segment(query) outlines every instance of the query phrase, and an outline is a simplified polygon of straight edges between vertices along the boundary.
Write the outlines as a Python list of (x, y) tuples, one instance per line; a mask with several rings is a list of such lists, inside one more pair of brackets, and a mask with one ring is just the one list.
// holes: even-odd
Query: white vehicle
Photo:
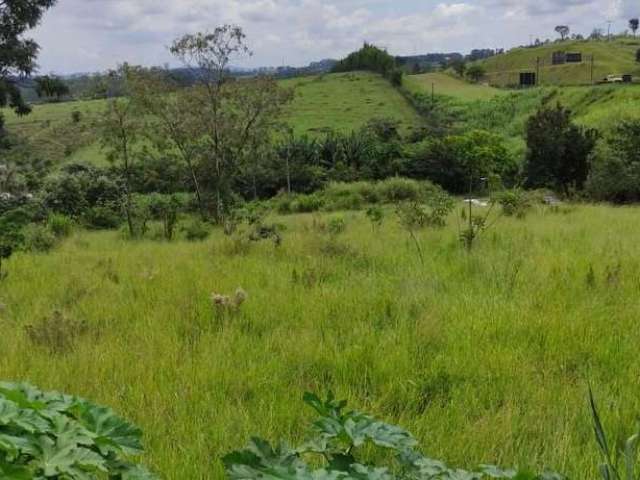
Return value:
[(622, 75), (609, 75), (605, 78), (605, 82), (608, 83), (622, 83), (625, 81), (624, 80)]

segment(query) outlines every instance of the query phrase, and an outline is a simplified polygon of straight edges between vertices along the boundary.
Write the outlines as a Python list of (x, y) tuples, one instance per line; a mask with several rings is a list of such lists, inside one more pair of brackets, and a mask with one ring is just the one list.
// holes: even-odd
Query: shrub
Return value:
[(49, 216), (47, 221), (47, 225), (51, 232), (59, 239), (66, 238), (70, 236), (73, 231), (74, 224), (72, 220), (68, 217), (64, 215), (58, 214), (53, 214)]
[(28, 384), (15, 384), (2, 382), (0, 386), (0, 410), (2, 414), (0, 425), (0, 479), (50, 479), (83, 480), (97, 478), (152, 480), (156, 478), (142, 466), (129, 461), (127, 457), (143, 453), (141, 430), (119, 417), (110, 409), (98, 406), (84, 399), (54, 392), (43, 392)]
[(325, 202), (324, 201), (319, 194), (311, 194), (307, 195), (301, 194), (299, 195), (281, 196), (276, 199), (276, 209), (279, 213), (284, 214), (306, 213), (310, 213), (318, 211), (323, 208)]
[(518, 218), (524, 218), (532, 206), (528, 193), (520, 189), (511, 189), (509, 190), (504, 190), (496, 195), (496, 199), (502, 208), (502, 212), (507, 216), (514, 216)]
[(426, 186), (415, 180), (397, 177), (393, 177), (380, 182), (376, 186), (379, 196), (384, 203), (395, 203), (401, 201), (416, 201), (422, 198), (427, 190), (431, 188), (431, 186)]
[[(230, 480), (287, 479), (375, 479), (383, 480), (454, 479), (482, 480), (489, 479), (563, 480), (563, 476), (549, 472), (539, 475), (511, 470), (502, 470), (494, 466), (483, 465), (474, 472), (452, 469), (442, 462), (424, 456), (417, 448), (418, 442), (410, 433), (400, 427), (383, 422), (363, 413), (346, 410), (347, 401), (337, 401), (331, 392), (326, 400), (322, 400), (315, 395), (306, 393), (303, 400), (315, 411), (319, 418), (312, 426), (310, 439), (299, 448), (289, 448), (283, 443), (274, 448), (265, 440), (254, 438), (245, 450), (232, 453), (222, 458)], [(393, 464), (371, 463), (371, 459), (394, 459)], [(391, 455), (370, 455), (374, 450), (387, 450)], [(313, 455), (313, 460), (306, 460)]]
[(188, 241), (202, 241), (208, 238), (211, 232), (209, 227), (206, 223), (198, 219), (194, 219), (186, 223), (181, 226), (181, 230)]
[(384, 213), (383, 209), (377, 206), (372, 206), (367, 210), (366, 215), (372, 225), (372, 228), (375, 230), (381, 226), (383, 222), (384, 218)]
[(501, 136), (481, 130), (475, 130), (464, 134), (429, 140), (413, 151), (405, 166), (406, 174), (414, 178), (427, 179), (434, 182), (450, 192), (459, 194), (482, 188), (484, 179), (495, 175), (507, 180), (515, 176), (517, 165), (513, 157), (507, 149)]
[(24, 228), (23, 232), (24, 238), (24, 249), (33, 252), (47, 252), (54, 248), (57, 243), (57, 239), (50, 229), (45, 226), (36, 224), (31, 224)]
[(603, 200), (618, 203), (634, 202), (640, 200), (640, 119), (620, 121), (605, 138), (598, 147), (592, 163), (592, 170), (586, 185), (587, 193), (596, 200)]
[(346, 220), (342, 217), (334, 217), (329, 220), (326, 227), (328, 233), (335, 236), (339, 235), (345, 232), (347, 227)]
[(42, 319), (39, 323), (28, 325), (24, 328), (29, 339), (34, 345), (45, 348), (52, 354), (62, 354), (67, 353), (75, 348), (77, 340), (89, 332), (88, 326), (86, 322), (73, 320), (65, 316), (60, 312), (56, 311), (52, 315)]
[(119, 227), (122, 222), (122, 217), (120, 208), (118, 204), (107, 202), (105, 202), (86, 209), (83, 215), (83, 223), (89, 228), (98, 230), (105, 229), (114, 229)]
[(185, 207), (177, 195), (166, 196), (158, 194), (154, 194), (145, 198), (143, 207), (151, 219), (160, 221), (162, 224), (162, 233), (161, 238), (170, 241), (173, 239), (178, 220), (178, 215)]
[(590, 157), (596, 145), (598, 134), (596, 130), (575, 125), (572, 121), (572, 112), (558, 103), (554, 108), (544, 106), (534, 115), (529, 118), (526, 128), (527, 155), (525, 165), (525, 171), (528, 187), (537, 188), (546, 187), (568, 192), (570, 188), (582, 189), (589, 175), (590, 163)]
[(76, 124), (80, 123), (80, 122), (82, 118), (82, 113), (78, 110), (73, 110), (71, 113), (71, 117), (72, 123)]

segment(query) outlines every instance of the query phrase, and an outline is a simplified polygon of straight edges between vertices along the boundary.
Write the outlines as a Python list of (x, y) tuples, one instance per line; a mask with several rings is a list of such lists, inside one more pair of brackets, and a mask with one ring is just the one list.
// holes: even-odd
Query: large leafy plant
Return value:
[(57, 480), (148, 480), (156, 478), (143, 467), (129, 461), (128, 457), (142, 453), (141, 430), (115, 415), (112, 410), (95, 405), (83, 399), (54, 392), (43, 392), (28, 384), (0, 383), (0, 478), (8, 480), (52, 479)]
[[(331, 393), (325, 401), (308, 392), (303, 400), (316, 411), (320, 418), (313, 424), (311, 439), (298, 448), (291, 448), (283, 444), (275, 448), (264, 440), (254, 437), (246, 449), (229, 454), (223, 460), (230, 480), (276, 480), (280, 479), (299, 480), (470, 480), (497, 479), (534, 480), (563, 480), (564, 476), (554, 473), (534, 474), (512, 470), (502, 470), (494, 466), (483, 465), (473, 472), (450, 468), (443, 462), (426, 457), (417, 450), (417, 442), (411, 434), (399, 427), (379, 421), (368, 415), (355, 411), (346, 411), (346, 401), (337, 401)], [(392, 453), (395, 459), (389, 466), (371, 459), (389, 459), (388, 455), (376, 455), (377, 450), (385, 450)]]

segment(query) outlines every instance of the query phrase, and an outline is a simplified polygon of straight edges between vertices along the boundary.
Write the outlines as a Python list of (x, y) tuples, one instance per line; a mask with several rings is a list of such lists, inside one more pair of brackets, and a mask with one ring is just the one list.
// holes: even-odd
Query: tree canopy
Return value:
[[(20, 116), (30, 113), (30, 108), (24, 101), (15, 80), (18, 76), (31, 75), (37, 66), (35, 62), (40, 47), (34, 40), (23, 37), (26, 31), (35, 27), (40, 21), (44, 13), (55, 4), (57, 0), (0, 0), (0, 107), (11, 106)], [(3, 132), (3, 120), (0, 115), (0, 138)]]

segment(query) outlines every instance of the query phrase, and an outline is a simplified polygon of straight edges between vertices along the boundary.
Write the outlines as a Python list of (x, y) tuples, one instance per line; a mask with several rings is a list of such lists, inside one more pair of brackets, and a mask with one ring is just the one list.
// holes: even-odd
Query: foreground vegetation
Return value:
[[(217, 231), (204, 243), (127, 241), (117, 233), (77, 233), (48, 255), (18, 253), (6, 263), (8, 277), (0, 284), (1, 370), (4, 379), (27, 379), (45, 388), (71, 392), (109, 406), (143, 427), (148, 453), (143, 462), (168, 478), (221, 478), (224, 470), (218, 459), (257, 432), (270, 439), (302, 440), (306, 414), (293, 408), (303, 392), (334, 390), (338, 397), (412, 431), (430, 456), (470, 469), (485, 462), (540, 471), (547, 467), (575, 478), (595, 480), (597, 469), (586, 398), (587, 379), (594, 384), (603, 407), (603, 420), (614, 432), (625, 432), (640, 408), (634, 392), (638, 366), (635, 360), (638, 277), (637, 209), (596, 206), (541, 208), (524, 221), (504, 218), (467, 254), (460, 246), (455, 219), (444, 229), (417, 233), (426, 257), (422, 267), (409, 237), (390, 210), (376, 231), (363, 212), (279, 217), (272, 220), (286, 227), (280, 247), (271, 242), (247, 244)], [(249, 296), (238, 311), (218, 311), (211, 303), (211, 293), (231, 294), (241, 286)], [(345, 232), (334, 234), (326, 226), (336, 214), (344, 219)], [(44, 335), (29, 336), (28, 324)]]

